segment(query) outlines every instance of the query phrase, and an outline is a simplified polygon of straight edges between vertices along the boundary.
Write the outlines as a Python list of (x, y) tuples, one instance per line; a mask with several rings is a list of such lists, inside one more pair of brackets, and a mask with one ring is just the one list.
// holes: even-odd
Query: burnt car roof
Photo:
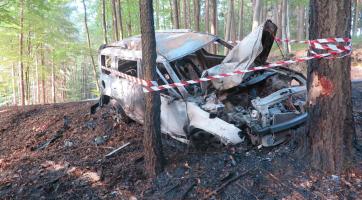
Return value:
[[(155, 33), (156, 41), (156, 50), (158, 55), (161, 56), (169, 61), (172, 61), (185, 56), (196, 51), (200, 49), (206, 45), (219, 39), (217, 36), (205, 33), (195, 32), (188, 30), (184, 30), (174, 30), (158, 31)], [(127, 53), (124, 51), (128, 51), (137, 52), (132, 54), (136, 58), (140, 59), (141, 53), (141, 35), (130, 37), (107, 45), (105, 49), (110, 48), (117, 49), (121, 49), (123, 52), (116, 52), (112, 54), (120, 55), (122, 53)]]

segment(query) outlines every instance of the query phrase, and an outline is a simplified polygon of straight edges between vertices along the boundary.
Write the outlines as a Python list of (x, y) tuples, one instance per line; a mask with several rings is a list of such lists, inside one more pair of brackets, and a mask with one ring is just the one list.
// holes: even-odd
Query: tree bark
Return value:
[(252, 30), (256, 30), (254, 29), (260, 25), (259, 19), (260, 20), (261, 7), (262, 3), (261, 0), (255, 0), (255, 5), (253, 9), (253, 17)]
[(20, 28), (19, 37), (19, 60), (20, 58), (19, 65), (19, 77), (20, 95), (20, 102), (23, 107), (25, 104), (25, 96), (24, 79), (24, 75), (23, 51), (24, 35), (23, 31), (24, 23), (24, 0), (20, 0), (20, 20), (19, 24)]
[(183, 27), (186, 29), (188, 29), (188, 23), (187, 18), (188, 18), (187, 14), (188, 16), (187, 9), (187, 0), (183, 0), (183, 6), (182, 4), (183, 8), (182, 6), (183, 10), (183, 18), (184, 22)]
[[(161, 106), (160, 96), (158, 92), (154, 92), (150, 93), (145, 93), (145, 101), (146, 105), (145, 107), (144, 130), (144, 136), (143, 140), (145, 160), (145, 167), (147, 172), (149, 176), (153, 177), (160, 173), (163, 169), (164, 158), (162, 148), (161, 134), (160, 123), (160, 104)], [(144, 68), (144, 80), (156, 80), (156, 68), (155, 70), (157, 56), (156, 51), (156, 43), (155, 36), (153, 15), (152, 0), (140, 0), (140, 9), (141, 29), (142, 51), (142, 65)]]
[[(308, 112), (309, 116), (308, 123), (308, 134), (311, 163), (313, 167), (331, 173), (340, 173), (346, 163), (350, 162), (352, 151), (352, 139), (354, 135), (352, 112), (351, 89), (350, 72), (351, 66), (351, 57), (348, 56), (343, 58), (330, 60), (326, 59), (317, 59), (313, 60), (308, 63), (308, 78), (307, 82), (308, 94)], [(320, 0), (310, 0), (310, 33), (309, 38), (312, 39), (334, 37), (350, 37), (351, 27), (351, 0), (338, 1)]]
[[(216, 0), (209, 0), (210, 11), (210, 18), (211, 24), (210, 29), (210, 33), (214, 35), (217, 35), (217, 4)], [(211, 52), (215, 54), (216, 54), (217, 51), (216, 46), (214, 43), (212, 46), (211, 44)]]
[(194, 0), (193, 4), (194, 8), (194, 21), (195, 31), (200, 31), (200, 4), (199, 0)]
[(238, 33), (238, 40), (241, 41), (243, 39), (244, 35), (244, 24), (243, 26), (244, 22), (244, 2), (243, 0), (239, 0), (239, 16)]
[(107, 34), (107, 30), (106, 15), (106, 9), (105, 0), (102, 0), (102, 21), (103, 31), (104, 43), (106, 44), (108, 43)]
[(88, 47), (89, 51), (89, 53), (92, 63), (93, 72), (94, 78), (96, 82), (96, 88), (99, 93), (99, 86), (97, 76), (96, 70), (96, 66), (92, 53), (90, 37), (89, 32), (87, 18), (87, 12), (86, 7), (85, 0), (82, 0), (84, 9), (84, 23), (86, 31)]
[(174, 29), (178, 29), (180, 28), (179, 19), (178, 8), (179, 10), (177, 0), (172, 0), (172, 7), (173, 13), (172, 11), (173, 17), (173, 27)]
[[(133, 32), (132, 34), (132, 24), (131, 13), (129, 9), (128, 10), (128, 17), (127, 28), (128, 36), (132, 36)], [(127, 0), (127, 4), (129, 5), (130, 4), (129, 0)]]

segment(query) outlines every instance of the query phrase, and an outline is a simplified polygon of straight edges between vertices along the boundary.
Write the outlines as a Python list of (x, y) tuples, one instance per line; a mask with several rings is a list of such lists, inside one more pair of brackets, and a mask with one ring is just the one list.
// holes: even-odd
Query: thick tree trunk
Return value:
[(198, 0), (194, 0), (193, 4), (194, 8), (194, 21), (195, 31), (200, 31), (200, 1)]
[(24, 35), (23, 31), (24, 23), (24, 0), (20, 0), (20, 19), (19, 26), (20, 24), (19, 43), (19, 61), (19, 79), (20, 97), (20, 102), (23, 107), (25, 104), (25, 96), (24, 79), (24, 75), (23, 51)]
[(183, 21), (184, 19), (183, 24), (184, 22), (183, 27), (186, 29), (188, 29), (188, 23), (187, 18), (188, 18), (187, 14), (188, 16), (187, 9), (187, 0), (183, 0), (183, 6), (182, 4), (183, 8), (182, 6), (183, 10)]
[[(351, 57), (349, 56), (343, 58), (330, 60), (326, 59), (316, 59), (308, 63), (308, 111), (309, 115), (308, 124), (308, 136), (310, 144), (309, 148), (310, 152), (312, 166), (327, 172), (334, 173), (339, 173), (350, 159), (352, 151), (352, 140), (354, 133), (352, 114), (351, 89), (350, 73)], [(309, 38), (312, 39), (334, 37), (350, 37), (351, 27), (351, 0), (338, 1), (322, 0), (311, 0), (310, 5), (310, 33)]]
[(259, 23), (260, 18), (261, 8), (262, 3), (261, 1), (263, 0), (255, 0), (255, 6), (253, 8), (253, 15), (252, 30), (253, 30), (260, 25), (260, 21)]
[[(160, 123), (160, 104), (161, 106), (160, 96), (158, 92), (154, 92), (145, 94), (145, 103), (146, 101), (144, 124), (144, 136), (143, 140), (145, 161), (145, 167), (148, 175), (154, 177), (163, 170), (164, 156), (163, 156), (161, 136)], [(142, 65), (144, 68), (144, 80), (156, 80), (157, 78), (155, 66), (156, 66), (156, 44), (154, 28), (153, 11), (152, 4), (152, 0), (140, 0), (140, 9), (141, 29), (142, 51)]]
[(172, 9), (173, 13), (172, 11), (173, 17), (173, 27), (174, 29), (178, 29), (180, 28), (179, 19), (179, 14), (177, 13), (179, 13), (178, 9), (179, 11), (177, 0), (172, 0)]
[(243, 18), (244, 12), (244, 0), (238, 0), (240, 1), (239, 14), (238, 35), (238, 40), (241, 41), (243, 39), (244, 35), (244, 29), (243, 31), (244, 27), (243, 25), (244, 23), (244, 16)]
[(186, 10), (187, 16), (186, 14), (187, 28), (190, 29), (191, 27), (191, 15), (192, 17), (191, 10), (190, 1), (193, 1), (191, 0), (187, 0), (186, 3)]
[(103, 31), (104, 43), (106, 44), (108, 43), (107, 34), (107, 30), (106, 15), (106, 9), (105, 0), (102, 0), (102, 21)]
[[(216, 0), (209, 0), (210, 11), (210, 18), (211, 24), (210, 29), (210, 33), (214, 35), (217, 35), (217, 4)], [(217, 51), (216, 46), (214, 43), (212, 46), (211, 52), (215, 54), (216, 54)]]
[(85, 0), (82, 0), (84, 9), (84, 23), (86, 31), (88, 47), (89, 51), (89, 54), (92, 62), (92, 66), (94, 78), (96, 82), (96, 88), (99, 93), (99, 86), (97, 76), (96, 69), (96, 65), (93, 56), (91, 46), (91, 44), (89, 32), (87, 18), (87, 12), (86, 7)]

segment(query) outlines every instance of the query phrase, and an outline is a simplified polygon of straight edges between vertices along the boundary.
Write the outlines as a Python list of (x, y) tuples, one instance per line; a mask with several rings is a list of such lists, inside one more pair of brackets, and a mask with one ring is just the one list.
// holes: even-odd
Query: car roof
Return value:
[[(155, 33), (156, 43), (156, 50), (158, 55), (169, 61), (172, 61), (178, 59), (196, 51), (202, 48), (208, 44), (215, 41), (219, 39), (217, 36), (206, 33), (195, 32), (188, 30), (181, 29), (172, 30), (158, 31)], [(141, 35), (130, 37), (107, 45), (104, 49), (101, 50), (101, 53), (107, 54), (111, 54), (118, 57), (122, 57), (124, 55), (130, 59), (141, 59), (142, 54), (141, 53)]]

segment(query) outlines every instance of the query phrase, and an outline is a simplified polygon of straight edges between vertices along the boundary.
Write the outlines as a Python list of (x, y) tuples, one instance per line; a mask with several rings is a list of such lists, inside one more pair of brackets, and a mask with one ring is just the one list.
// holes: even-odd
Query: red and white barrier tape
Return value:
[(275, 37), (275, 41), (277, 42), (294, 43), (300, 43), (304, 44), (319, 43), (321, 44), (326, 43), (344, 43), (351, 42), (351, 38), (327, 38), (323, 39), (307, 40), (302, 41), (286, 39), (279, 38)]
[[(297, 63), (305, 62), (313, 59), (328, 58), (328, 59), (341, 58), (336, 56), (342, 54), (340, 53), (348, 52), (348, 54), (340, 56), (342, 57), (350, 55), (352, 49), (351, 45), (345, 46), (342, 45), (328, 44), (325, 43), (346, 43), (351, 42), (351, 38), (328, 38), (326, 39), (320, 39), (304, 41), (298, 41), (298, 43), (302, 43), (309, 44), (311, 48), (313, 48), (327, 51), (327, 53), (318, 54), (311, 50), (312, 55), (293, 59), (293, 60), (280, 61), (261, 66), (251, 68), (243, 70), (237, 70), (233, 72), (209, 76), (202, 78), (194, 80), (183, 81), (176, 83), (166, 84), (162, 85), (158, 85), (156, 81), (148, 81), (120, 72), (119, 71), (101, 66), (102, 69), (111, 73), (111, 75), (118, 76), (143, 86), (143, 90), (145, 93), (164, 90), (182, 86), (186, 86), (199, 83), (232, 76), (241, 75), (246, 73), (251, 72), (268, 69), (275, 67)], [(276, 41), (280, 40), (281, 39), (276, 38)], [(288, 40), (290, 42), (294, 40)]]
[(299, 58), (292, 60), (280, 61), (272, 63), (262, 66), (254, 67), (244, 70), (237, 70), (233, 72), (209, 76), (202, 78), (194, 80), (183, 81), (176, 83), (167, 84), (163, 85), (147, 87), (143, 87), (143, 91), (146, 93), (149, 92), (160, 91), (166, 89), (174, 88), (175, 87), (186, 86), (199, 83), (232, 76), (245, 74), (245, 73), (258, 71), (260, 70), (264, 70), (280, 66), (304, 62), (314, 59), (327, 58), (325, 57), (335, 56), (341, 53), (339, 52), (327, 52), (329, 53), (320, 54), (316, 54)]

